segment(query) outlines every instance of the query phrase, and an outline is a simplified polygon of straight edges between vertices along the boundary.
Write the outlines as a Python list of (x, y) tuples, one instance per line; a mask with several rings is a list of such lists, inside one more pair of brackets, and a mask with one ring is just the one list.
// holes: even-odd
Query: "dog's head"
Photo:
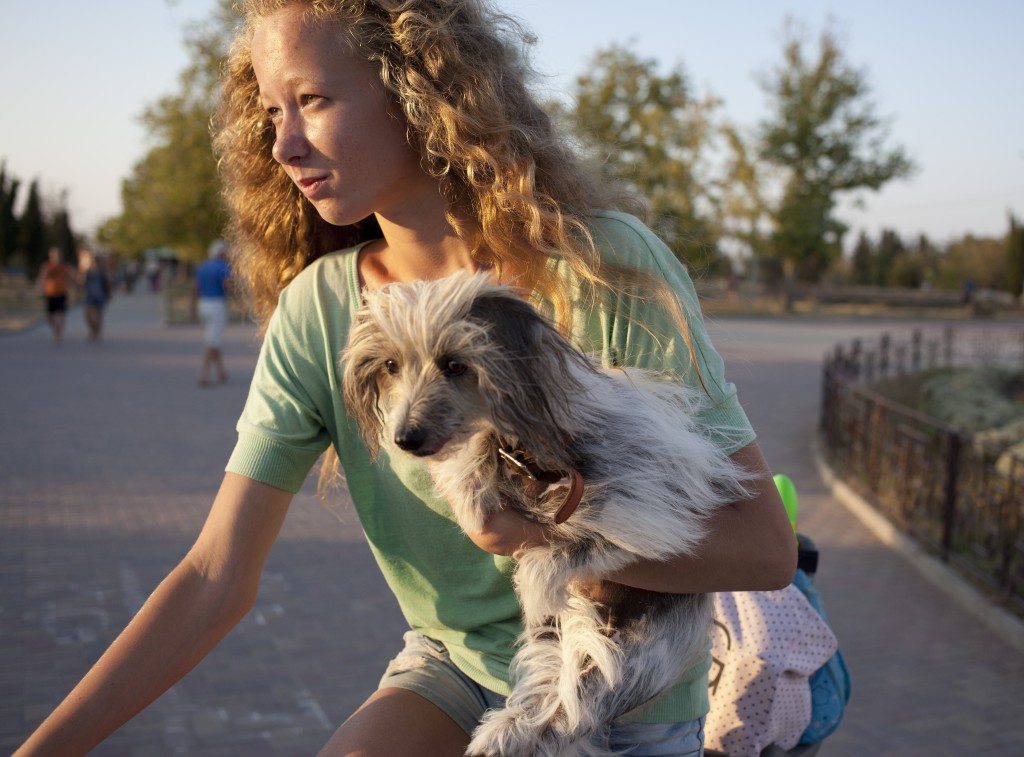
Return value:
[(485, 274), (460, 273), (445, 279), (388, 285), (365, 293), (366, 303), (356, 316), (342, 360), (344, 397), (347, 411), (356, 423), (371, 454), (377, 454), (382, 438), (411, 454), (426, 457), (440, 453), (450, 443), (457, 444), (478, 431), (489, 428), (520, 443), (546, 464), (568, 466), (565, 452), (576, 431), (570, 407), (573, 393), (583, 390), (577, 378), (579, 368), (590, 371), (590, 363), (512, 288), (492, 284)]

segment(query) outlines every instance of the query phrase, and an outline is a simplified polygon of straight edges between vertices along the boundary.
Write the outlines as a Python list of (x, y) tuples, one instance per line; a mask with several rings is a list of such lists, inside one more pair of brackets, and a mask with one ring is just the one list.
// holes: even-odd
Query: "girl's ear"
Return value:
[(380, 369), (383, 362), (382, 352), (385, 345), (382, 335), (368, 315), (359, 313), (350, 332), (348, 344), (342, 355), (342, 391), (347, 415), (355, 423), (372, 459), (376, 458), (380, 449), (380, 438), (383, 431), (384, 420), (380, 405)]
[(584, 390), (579, 378), (580, 370), (592, 370), (588, 361), (527, 302), (512, 293), (491, 290), (478, 296), (471, 307), (469, 317), (483, 325), (494, 348), (486, 352), (488, 359), (479, 371), (479, 382), (500, 432), (518, 439), (542, 464), (558, 468), (571, 467), (568, 449), (577, 432), (578, 420), (573, 417), (573, 395)]

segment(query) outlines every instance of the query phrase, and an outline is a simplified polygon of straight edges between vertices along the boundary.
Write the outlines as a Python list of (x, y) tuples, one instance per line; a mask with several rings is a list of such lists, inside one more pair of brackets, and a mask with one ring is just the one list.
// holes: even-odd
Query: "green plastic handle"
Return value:
[(797, 529), (798, 499), (795, 485), (791, 479), (784, 474), (775, 474), (774, 479), (795, 533)]

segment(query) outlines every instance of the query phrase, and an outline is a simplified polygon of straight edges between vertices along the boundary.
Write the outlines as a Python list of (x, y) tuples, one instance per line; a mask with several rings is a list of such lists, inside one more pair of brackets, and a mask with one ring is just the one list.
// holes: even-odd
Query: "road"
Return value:
[[(201, 335), (196, 327), (164, 327), (159, 297), (141, 292), (116, 298), (108, 311), (108, 337), (99, 347), (85, 342), (81, 311), (71, 313), (65, 343), (54, 346), (44, 326), (0, 338), (0, 724), (0, 750), (14, 748), (84, 673), (170, 568), (184, 555), (202, 524), (228, 455), (258, 348), (253, 327), (232, 325), (226, 347), (229, 383), (211, 390), (197, 387)], [(906, 322), (726, 318), (709, 325), (774, 469), (791, 474), (800, 489), (801, 526), (823, 550), (818, 583), (853, 676), (854, 694), (844, 723), (821, 756), (1024, 754), (1024, 657), (921, 577), (899, 553), (886, 546), (831, 496), (815, 469), (811, 447), (817, 416), (821, 356), (837, 341), (910, 327)], [(343, 493), (321, 503), (311, 480), (294, 503), (268, 564), (256, 607), (230, 636), (190, 675), (98, 749), (94, 755), (286, 756), (312, 754), (371, 689), (399, 643), (404, 622), (376, 569)]]

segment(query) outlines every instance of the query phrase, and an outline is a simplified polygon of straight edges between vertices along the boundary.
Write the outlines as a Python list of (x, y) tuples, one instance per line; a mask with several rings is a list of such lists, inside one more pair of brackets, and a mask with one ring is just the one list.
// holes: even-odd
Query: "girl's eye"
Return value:
[(322, 99), (321, 96), (313, 94), (306, 94), (302, 95), (300, 99), (303, 106), (308, 105), (318, 100)]
[(385, 360), (385, 368), (389, 375), (397, 375), (399, 371), (399, 367), (397, 361), (391, 359)]
[(464, 363), (457, 359), (453, 358), (442, 362), (441, 369), (445, 376), (450, 377), (460, 376), (466, 372), (467, 367)]

